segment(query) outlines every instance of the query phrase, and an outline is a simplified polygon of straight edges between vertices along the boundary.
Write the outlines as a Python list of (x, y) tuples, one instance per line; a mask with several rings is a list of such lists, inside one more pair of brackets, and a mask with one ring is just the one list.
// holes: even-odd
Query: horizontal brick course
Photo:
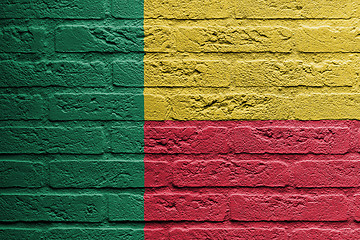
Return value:
[(19, 161), (8, 160), (4, 161), (0, 161), (0, 173), (1, 171), (0, 180), (0, 187), (22, 187), (26, 188), (41, 187), (45, 185), (46, 173), (44, 164), (39, 162), (23, 161)]
[(83, 154), (99, 154), (104, 152), (104, 136), (102, 128), (85, 128), (81, 127), (71, 128), (49, 127), (39, 127), (35, 128), (27, 127), (20, 127), (8, 128), (9, 127), (0, 128), (0, 134), (2, 137), (0, 140), (0, 153), (16, 153), (20, 154), (33, 153), (37, 154), (48, 153), (65, 153), (76, 154), (74, 153)]
[(46, 38), (47, 33), (45, 28), (32, 26), (31, 27), (17, 26), (13, 26), (7, 27), (0, 28), (0, 51), (8, 53), (34, 53), (43, 52), (47, 43)]
[(105, 64), (98, 61), (89, 62), (77, 61), (41, 61), (37, 62), (19, 61), (0, 61), (0, 67), (2, 74), (0, 77), (0, 87), (45, 87), (50, 86), (73, 87), (81, 86), (86, 87), (104, 87), (106, 84), (106, 73)]
[(76, 120), (135, 120), (139, 121), (143, 120), (143, 96), (138, 94), (124, 93), (126, 94), (101, 94), (97, 93), (95, 94), (57, 94), (52, 97), (50, 104), (50, 111), (49, 115), (51, 120), (63, 121)]
[(115, 188), (127, 188), (144, 187), (144, 161), (123, 161), (111, 160), (89, 161), (78, 161), (74, 160), (70, 161), (52, 161), (50, 164), (50, 185), (55, 188), (104, 188), (108, 187)]
[(0, 120), (32, 120), (36, 119), (39, 120), (43, 118), (44, 112), (45, 102), (40, 95), (27, 95), (23, 94), (19, 95), (9, 94), (0, 95), (0, 110), (1, 114), (0, 116)]
[(144, 197), (144, 203), (146, 207), (144, 210), (144, 217), (145, 221), (186, 221), (184, 220), (193, 221), (224, 221), (227, 208), (227, 200), (225, 196), (218, 194), (146, 194)]
[(0, 3), (0, 7), (3, 12), (0, 18), (33, 18), (74, 19), (100, 19), (105, 17), (104, 1), (100, 0), (99, 1), (85, 0), (65, 0), (60, 3), (50, 0), (27, 0), (23, 1), (13, 0), (8, 0), (10, 1)]
[(77, 52), (81, 53), (90, 52), (121, 52), (125, 53), (130, 52), (143, 52), (143, 32), (141, 27), (128, 26), (118, 27), (88, 27), (84, 25), (63, 25), (58, 28), (56, 32), (55, 44), (57, 52), (62, 52), (66, 53)]
[(273, 187), (278, 186), (286, 186), (289, 182), (289, 175), (288, 166), (284, 163), (273, 161), (234, 161), (228, 162), (219, 160), (207, 161), (178, 161), (174, 163), (173, 174), (174, 184), (179, 187), (212, 187), (216, 186), (220, 187), (225, 186), (250, 186), (254, 187), (259, 186), (269, 186)]
[(250, 229), (242, 228), (192, 228), (186, 229), (178, 228), (174, 228), (170, 233), (171, 239), (176, 240), (185, 240), (207, 239), (205, 238), (212, 239), (234, 239), (238, 238), (249, 239), (275, 239), (284, 240), (288, 239), (286, 234), (285, 229), (277, 228), (264, 229), (258, 228), (248, 228)]
[(1, 223), (2, 222), (33, 221), (74, 222), (100, 222), (104, 219), (106, 212), (105, 198), (101, 195), (96, 194), (92, 195), (47, 195), (49, 194), (37, 195), (24, 194), (20, 195), (0, 195), (0, 207), (1, 211), (0, 218)]
[(235, 194), (230, 197), (230, 219), (238, 221), (345, 221), (349, 219), (349, 202), (344, 195), (321, 195), (317, 196), (297, 195), (240, 195)]

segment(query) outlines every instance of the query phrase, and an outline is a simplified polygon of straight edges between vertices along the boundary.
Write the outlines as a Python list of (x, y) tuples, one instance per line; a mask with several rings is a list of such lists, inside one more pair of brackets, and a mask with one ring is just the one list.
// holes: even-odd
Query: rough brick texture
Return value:
[(72, 0), (2, 0), (0, 6), (0, 239), (101, 240), (127, 239), (172, 240), (210, 239), (225, 240), (242, 239), (247, 240), (360, 239), (360, 27), (360, 0)]

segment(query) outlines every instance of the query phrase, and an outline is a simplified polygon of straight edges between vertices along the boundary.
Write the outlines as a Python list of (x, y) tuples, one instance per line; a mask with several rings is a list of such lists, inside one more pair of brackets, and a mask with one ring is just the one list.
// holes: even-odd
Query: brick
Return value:
[(217, 27), (213, 26), (205, 27), (187, 27), (179, 27), (175, 29), (176, 49), (180, 52), (286, 52), (290, 52), (293, 47), (293, 32), (287, 28), (278, 26), (272, 27), (237, 27), (221, 26)]
[(296, 36), (296, 40), (297, 50), (301, 52), (360, 52), (360, 46), (359, 29), (352, 27), (338, 27), (334, 28), (327, 26), (323, 26), (319, 27), (303, 27), (297, 30)]
[(43, 233), (42, 231), (38, 229), (26, 228), (13, 228), (9, 227), (11, 228), (1, 228), (0, 231), (0, 239), (12, 240), (27, 239), (43, 239)]
[(295, 119), (310, 120), (330, 119), (339, 120), (356, 119), (360, 119), (360, 94), (354, 93), (343, 93), (337, 94), (316, 93), (312, 94), (302, 94), (295, 97), (293, 102), (294, 106), (294, 115)]
[(223, 195), (217, 194), (147, 194), (144, 197), (144, 217), (145, 221), (223, 221), (225, 217), (227, 209), (227, 200)]
[(144, 229), (144, 239), (148, 239), (165, 240), (169, 240), (170, 238), (169, 233), (167, 229), (155, 228), (157, 229), (145, 228)]
[(126, 53), (131, 52), (143, 52), (143, 31), (142, 27), (133, 26), (111, 27), (89, 27), (82, 25), (64, 25), (57, 28), (55, 40), (56, 44), (56, 51), (59, 52), (106, 52), (122, 52)]
[(284, 240), (288, 239), (285, 229), (279, 228), (271, 228), (267, 229), (259, 228), (217, 228), (211, 227), (209, 228), (187, 228), (189, 229), (181, 228), (175, 228), (171, 230), (170, 235), (170, 239), (175, 240), (186, 240), (209, 239), (221, 239), (225, 240), (240, 239), (255, 239), (260, 240), (273, 239)]
[(0, 96), (0, 120), (29, 120), (40, 119), (43, 117), (44, 109), (44, 101), (40, 95), (27, 95), (23, 94), (19, 95), (11, 94), (4, 94)]
[(144, 199), (143, 195), (137, 194), (129, 194), (123, 193), (125, 194), (114, 195), (110, 195), (108, 199), (109, 199), (109, 221), (144, 221)]
[(1, 171), (0, 180), (0, 187), (25, 187), (29, 188), (34, 187), (40, 187), (44, 185), (45, 181), (45, 169), (43, 164), (38, 162), (18, 161), (13, 161), (7, 160), (9, 161), (0, 161), (0, 173)]
[(154, 127), (144, 125), (144, 133), (145, 153), (228, 153), (229, 149), (227, 140), (228, 136), (228, 132), (227, 128), (221, 127), (214, 127), (210, 126), (202, 129), (198, 129), (194, 127)]
[(144, 177), (145, 187), (161, 187), (169, 185), (171, 179), (170, 179), (172, 175), (172, 170), (170, 166), (165, 162), (159, 161), (152, 161), (144, 160), (145, 171), (144, 172)]
[(182, 19), (209, 19), (226, 18), (230, 17), (231, 13), (232, 2), (230, 0), (218, 1), (214, 0), (210, 0), (205, 3), (199, 0), (167, 0), (163, 1), (144, 1), (145, 6), (144, 17), (147, 18)]
[(311, 228), (309, 229), (298, 229), (294, 230), (291, 234), (291, 239), (296, 240), (301, 240), (305, 239), (312, 240), (322, 239), (343, 240), (348, 240), (357, 239), (360, 235), (350, 229), (342, 229), (338, 230), (332, 229), (327, 229)]
[(0, 61), (0, 70), (2, 73), (0, 76), (0, 87), (46, 87), (50, 86), (71, 87), (102, 87), (106, 85), (106, 73), (105, 64), (101, 62), (63, 61), (49, 61), (31, 62), (9, 61)]
[(134, 19), (140, 19), (144, 18), (144, 1), (136, 0), (112, 0), (112, 14), (115, 18)]
[[(251, 94), (232, 94), (228, 93), (224, 94), (197, 94), (194, 90), (194, 94), (184, 94), (178, 95), (174, 94), (170, 97), (169, 103), (171, 109), (164, 120), (228, 120), (252, 120), (285, 119), (289, 119), (290, 114), (289, 107), (289, 99), (285, 97), (270, 94), (262, 95), (249, 93)], [(145, 101), (145, 114), (148, 110), (147, 105)], [(192, 89), (187, 91), (191, 93)], [(147, 120), (153, 120), (151, 119), (144, 118)]]
[(354, 215), (355, 221), (358, 221), (359, 223), (360, 219), (360, 194), (355, 194), (354, 196), (353, 203), (354, 207), (353, 212), (354, 210)]
[(350, 129), (346, 127), (292, 127), (270, 126), (268, 127), (258, 127), (254, 128), (248, 127), (239, 127), (231, 130), (230, 137), (233, 150), (237, 153), (284, 153), (288, 154), (295, 153), (335, 154), (342, 154), (349, 151), (351, 142), (350, 135)]
[(144, 61), (144, 86), (147, 87), (226, 87), (230, 85), (231, 81), (230, 66), (230, 62), (218, 60), (176, 60), (152, 60)]
[(49, 127), (39, 127), (35, 128), (27, 127), (17, 127), (9, 128), (5, 127), (0, 129), (0, 135), (2, 136), (0, 139), (0, 153), (21, 153), (19, 154), (34, 153), (36, 154), (47, 153), (96, 154), (103, 153), (104, 143), (104, 135), (101, 128), (83, 128), (79, 127), (71, 128)]
[(133, 125), (135, 126), (125, 127), (115, 127), (111, 129), (110, 130), (110, 142), (111, 152), (114, 153), (143, 153), (144, 151), (144, 131), (143, 127)]
[(236, 61), (232, 66), (231, 70), (229, 70), (232, 74), (232, 81), (236, 86), (245, 87), (267, 87), (274, 86), (295, 87), (302, 86), (321, 87), (328, 86), (332, 87), (343, 86), (353, 86), (356, 75), (356, 67), (354, 63), (350, 61), (334, 60), (328, 60), (320, 62), (314, 62), (298, 60), (274, 61), (276, 60), (257, 60), (245, 61)]
[(296, 187), (312, 187), (316, 188), (323, 187), (356, 187), (360, 186), (360, 178), (358, 174), (360, 170), (360, 161), (316, 161), (312, 160), (310, 161), (302, 161), (295, 164), (292, 171), (294, 178), (294, 183)]
[(288, 167), (285, 163), (274, 161), (269, 162), (261, 161), (228, 161), (218, 160), (188, 161), (183, 160), (174, 162), (173, 173), (173, 182), (175, 186), (182, 187), (215, 187), (238, 186), (248, 186), (252, 187), (259, 186), (271, 186), (269, 187), (283, 186), (287, 185), (289, 181), (289, 176)]
[(99, 228), (88, 228), (81, 227), (77, 228), (54, 228), (50, 229), (47, 235), (47, 239), (52, 240), (58, 240), (62, 239), (65, 240), (72, 239), (91, 240), (95, 239), (100, 240), (116, 240), (120, 239), (133, 240), (144, 239), (144, 233), (142, 229), (130, 228), (105, 228), (107, 227)]
[(101, 195), (88, 195), (84, 194), (78, 195), (35, 195), (26, 194), (22, 195), (0, 195), (0, 221), (6, 222), (27, 221), (25, 222), (31, 221), (74, 222), (100, 222), (105, 218), (106, 209), (105, 198)]
[(15, 53), (33, 53), (42, 52), (47, 44), (46, 39), (46, 33), (44, 28), (38, 27), (21, 27), (14, 26), (8, 27), (0, 28), (0, 52)]
[(164, 96), (158, 95), (148, 94), (144, 94), (144, 120), (153, 120), (155, 121), (160, 120), (158, 121), (163, 120), (167, 118), (168, 111), (169, 105), (166, 98)]
[(126, 93), (122, 94), (114, 94), (110, 93), (102, 94), (97, 93), (87, 94), (55, 94), (51, 100), (49, 116), (51, 120), (118, 120), (143, 120), (143, 95)]
[(82, 0), (62, 0), (61, 2), (57, 1), (49, 0), (9, 0), (0, 3), (0, 9), (2, 9), (2, 14), (0, 18), (50, 18), (73, 19), (99, 19), (105, 17), (104, 1)]
[(349, 18), (353, 16), (353, 1), (349, 0), (336, 0), (328, 1), (316, 0), (312, 1), (302, 0), (294, 0), (296, 1), (288, 0), (270, 1), (254, 0), (240, 0), (236, 2), (235, 8), (236, 18), (266, 19), (320, 19), (325, 18), (330, 19)]
[(342, 195), (320, 195), (316, 196), (304, 195), (247, 195), (235, 194), (230, 197), (230, 217), (232, 220), (243, 221), (346, 221), (349, 217), (349, 212), (347, 199)]
[(360, 126), (358, 127), (354, 130), (354, 137), (355, 135), (354, 144), (354, 151), (356, 152), (360, 152)]
[[(147, 52), (175, 52), (175, 40), (176, 38), (174, 34), (175, 27), (163, 26), (156, 26), (151, 25), (151, 20), (148, 25), (146, 20), (145, 18), (144, 23), (145, 27), (146, 26), (144, 29), (144, 51)], [(146, 58), (146, 56), (143, 57)]]
[(50, 164), (50, 186), (56, 188), (103, 188), (107, 187), (114, 188), (123, 188), (144, 187), (144, 162), (140, 161), (122, 161), (112, 160), (90, 161), (78, 161), (75, 160), (71, 161), (52, 161)]
[(142, 61), (117, 61), (112, 63), (113, 84), (116, 86), (123, 87), (143, 87), (144, 85), (144, 65)]

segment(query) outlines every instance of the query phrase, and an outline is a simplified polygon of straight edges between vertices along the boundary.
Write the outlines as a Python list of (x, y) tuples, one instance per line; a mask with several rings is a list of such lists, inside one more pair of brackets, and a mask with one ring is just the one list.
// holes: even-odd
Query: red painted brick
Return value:
[(291, 239), (294, 240), (305, 240), (303, 239), (310, 240), (326, 239), (337, 240), (348, 240), (359, 239), (360, 235), (358, 233), (354, 232), (350, 229), (343, 229), (339, 230), (329, 229), (324, 229), (312, 228), (310, 229), (298, 229), (294, 230), (291, 234)]
[(253, 187), (258, 186), (285, 186), (289, 180), (289, 173), (287, 168), (287, 164), (275, 161), (268, 162), (262, 161), (232, 161), (230, 162), (221, 160), (207, 161), (178, 161), (174, 163), (173, 171), (173, 182), (176, 186), (183, 187), (196, 187), (219, 186), (249, 186)]
[(230, 204), (231, 218), (232, 220), (245, 221), (344, 221), (348, 219), (348, 210), (347, 199), (341, 195), (321, 195), (317, 196), (299, 195), (243, 195), (237, 194), (231, 196)]
[(184, 220), (193, 221), (222, 221), (224, 220), (227, 208), (227, 200), (223, 195), (217, 194), (168, 194), (144, 194), (144, 217), (145, 221), (186, 221)]
[(210, 153), (214, 152), (219, 153), (226, 153), (230, 151), (227, 141), (227, 128), (207, 126), (201, 129), (197, 129), (196, 127), (152, 127), (148, 125), (144, 125), (144, 131), (145, 153)]
[(312, 160), (308, 161), (303, 161), (296, 163), (293, 169), (294, 179), (294, 183), (296, 187), (338, 187), (356, 187), (360, 186), (360, 161), (317, 161)]
[(146, 229), (145, 227), (144, 232), (144, 239), (147, 240), (168, 240), (169, 238), (169, 234), (167, 230), (163, 229)]
[(292, 127), (270, 126), (268, 127), (259, 127), (255, 128), (249, 127), (239, 127), (230, 131), (230, 136), (233, 150), (237, 153), (285, 153), (289, 154), (294, 153), (306, 153), (329, 154), (339, 154), (346, 153), (350, 148), (350, 133), (348, 128), (344, 127)]
[(193, 228), (189, 229), (179, 228), (174, 228), (170, 233), (170, 240), (191, 240), (206, 239), (231, 240), (235, 239), (250, 240), (266, 240), (271, 239), (284, 240), (288, 239), (286, 233), (284, 229), (276, 228), (265, 229), (259, 228), (241, 228), (237, 229), (233, 228)]
[(354, 206), (354, 211), (355, 219), (356, 221), (360, 221), (360, 194), (356, 194), (355, 196), (354, 194), (354, 200), (353, 204)]
[(166, 162), (165, 162), (144, 161), (145, 168), (144, 177), (145, 183), (145, 187), (157, 187), (166, 186), (169, 184), (170, 180), (171, 173), (169, 168)]

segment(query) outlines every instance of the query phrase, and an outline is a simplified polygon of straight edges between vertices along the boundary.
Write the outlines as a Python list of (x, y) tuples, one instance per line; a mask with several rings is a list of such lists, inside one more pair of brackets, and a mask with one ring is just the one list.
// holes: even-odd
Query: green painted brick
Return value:
[(56, 32), (56, 51), (59, 52), (125, 52), (123, 53), (132, 52), (143, 52), (143, 27), (137, 26), (105, 27), (107, 26), (97, 27), (89, 27), (82, 25), (65, 25), (59, 27)]
[(121, 194), (117, 195), (109, 195), (109, 221), (144, 221), (144, 212), (143, 208), (144, 204), (144, 200), (143, 195), (135, 194)]
[(53, 228), (55, 229), (50, 229), (47, 235), (47, 239), (52, 240), (66, 240), (70, 239), (75, 240), (118, 240), (137, 240), (144, 239), (144, 232), (142, 229), (122, 228), (124, 229), (118, 228)]
[(144, 12), (144, 1), (142, 0), (112, 0), (112, 14), (115, 18), (134, 19), (139, 19), (143, 18)]
[(106, 198), (99, 194), (89, 195), (85, 194), (73, 195), (33, 195), (26, 194), (22, 195), (0, 195), (0, 221), (4, 222), (29, 221), (41, 221), (64, 222), (102, 222), (106, 215)]
[(44, 232), (38, 229), (24, 228), (1, 228), (0, 231), (0, 239), (7, 240), (37, 240), (44, 239)]
[(0, 161), (0, 187), (28, 187), (26, 188), (39, 187), (44, 186), (46, 175), (45, 170), (43, 164), (38, 162), (20, 161)]
[(114, 188), (127, 188), (144, 187), (144, 161), (122, 161), (112, 160), (90, 161), (78, 161), (54, 161), (50, 163), (50, 185), (55, 188), (103, 188), (107, 187)]
[(44, 109), (44, 102), (40, 95), (28, 95), (22, 94), (18, 95), (10, 94), (0, 95), (0, 120), (23, 120), (40, 119), (43, 117)]
[(143, 95), (135, 94), (114, 94), (110, 93), (102, 94), (97, 93), (95, 94), (57, 94), (51, 99), (50, 106), (50, 119), (53, 120), (143, 120), (144, 115), (143, 112), (144, 106)]
[(113, 85), (117, 86), (126, 87), (143, 87), (144, 85), (144, 66), (143, 62), (139, 61), (117, 61), (112, 64)]
[(25, 61), (27, 62), (13, 61), (1, 61), (0, 64), (0, 87), (45, 87), (50, 86), (73, 87), (77, 86), (88, 87), (102, 87), (106, 86), (108, 76), (106, 72), (105, 64), (98, 61), (91, 62), (75, 61), (47, 61), (33, 62)]
[(143, 153), (144, 151), (144, 132), (143, 127), (137, 127), (133, 126), (135, 127), (115, 127), (110, 130), (110, 136), (111, 152), (114, 153)]
[(38, 27), (18, 27), (12, 26), (14, 27), (5, 27), (0, 29), (0, 52), (17, 53), (34, 53), (43, 51), (46, 45), (48, 44), (46, 40), (46, 32), (44, 28)]
[(96, 154), (103, 153), (104, 143), (104, 135), (101, 128), (88, 128), (76, 127), (72, 128), (50, 127), (39, 127), (35, 128), (25, 127), (17, 127), (11, 128), (5, 127), (0, 129), (0, 153), (33, 153), (37, 154), (46, 153)]
[(105, 17), (104, 1), (100, 0), (95, 1), (93, 0), (63, 0), (59, 1), (53, 0), (8, 0), (0, 2), (0, 9), (2, 9), (2, 13), (0, 16), (0, 18), (43, 18), (76, 19), (100, 19)]

